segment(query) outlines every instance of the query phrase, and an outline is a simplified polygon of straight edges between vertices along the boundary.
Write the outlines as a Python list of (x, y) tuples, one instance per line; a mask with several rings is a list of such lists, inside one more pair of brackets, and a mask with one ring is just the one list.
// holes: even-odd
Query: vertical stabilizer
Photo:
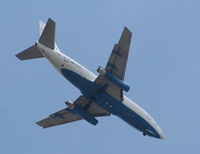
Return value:
[(41, 35), (39, 39), (39, 42), (49, 48), (54, 49), (55, 45), (55, 22), (51, 19), (49, 18), (45, 27), (44, 30), (43, 30)]

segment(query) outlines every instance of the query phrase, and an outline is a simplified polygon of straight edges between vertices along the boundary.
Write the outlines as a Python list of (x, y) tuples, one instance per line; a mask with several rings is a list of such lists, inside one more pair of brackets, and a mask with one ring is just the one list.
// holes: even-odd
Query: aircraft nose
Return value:
[(161, 134), (160, 135), (160, 139), (164, 139), (165, 137), (163, 133)]
[(164, 134), (160, 128), (159, 127), (158, 133), (160, 137), (160, 139), (164, 139), (165, 138)]

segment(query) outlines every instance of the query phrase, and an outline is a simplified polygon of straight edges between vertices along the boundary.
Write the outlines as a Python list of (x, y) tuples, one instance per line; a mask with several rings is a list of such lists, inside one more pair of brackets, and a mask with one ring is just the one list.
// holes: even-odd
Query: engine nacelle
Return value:
[(64, 103), (68, 106), (68, 108), (77, 114), (84, 119), (90, 123), (94, 125), (97, 125), (98, 121), (95, 117), (95, 116), (91, 114), (86, 111), (81, 107), (75, 104), (70, 101), (68, 101)]
[(97, 69), (97, 73), (98, 71), (100, 75), (104, 75), (103, 76), (114, 84), (121, 88), (125, 91), (127, 92), (131, 89), (130, 88), (125, 82), (121, 80), (117, 77), (113, 75), (105, 70), (103, 69), (105, 68), (100, 67)]

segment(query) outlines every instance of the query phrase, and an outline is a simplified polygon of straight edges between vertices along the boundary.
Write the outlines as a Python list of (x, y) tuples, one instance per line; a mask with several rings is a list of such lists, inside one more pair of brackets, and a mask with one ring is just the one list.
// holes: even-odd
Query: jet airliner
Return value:
[(40, 37), (38, 41), (32, 46), (16, 55), (20, 60), (25, 60), (37, 58), (46, 57), (53, 66), (70, 82), (76, 87), (80, 90), (81, 94), (74, 102), (69, 101), (65, 102), (66, 108), (63, 109), (50, 115), (46, 118), (36, 123), (40, 126), (44, 128), (50, 127), (84, 119), (90, 124), (97, 125), (98, 122), (97, 117), (102, 116), (108, 116), (112, 114), (117, 116), (141, 132), (145, 136), (149, 136), (161, 139), (163, 139), (164, 135), (161, 129), (157, 124), (153, 118), (147, 112), (123, 94), (131, 89), (128, 84), (124, 82), (125, 73), (128, 57), (132, 34), (130, 30), (126, 27), (125, 27), (117, 44), (115, 44), (105, 68), (99, 67), (96, 71), (100, 74), (97, 76), (84, 67), (74, 60), (67, 56), (62, 53), (57, 46), (55, 42), (55, 29), (56, 25), (54, 21), (49, 18), (46, 24), (40, 20)]

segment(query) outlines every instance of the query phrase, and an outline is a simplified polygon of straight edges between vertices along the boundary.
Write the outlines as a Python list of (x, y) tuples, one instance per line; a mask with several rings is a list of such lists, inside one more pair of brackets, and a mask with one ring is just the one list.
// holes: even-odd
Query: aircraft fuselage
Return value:
[(125, 121), (129, 124), (134, 127), (140, 131), (145, 135), (154, 136), (152, 137), (159, 138), (164, 138), (162, 131), (153, 118), (143, 109), (127, 97), (125, 95), (123, 101), (119, 101), (114, 98), (107, 93), (102, 93), (100, 96), (95, 93), (100, 87), (93, 82), (97, 77), (97, 76), (81, 65), (77, 62), (60, 52), (58, 48), (53, 49), (53, 50), (43, 45), (38, 42), (37, 45), (41, 52), (60, 73), (69, 81), (80, 90), (83, 95), (84, 96), (89, 99), (93, 101), (97, 104), (102, 108), (110, 113), (119, 117)]

